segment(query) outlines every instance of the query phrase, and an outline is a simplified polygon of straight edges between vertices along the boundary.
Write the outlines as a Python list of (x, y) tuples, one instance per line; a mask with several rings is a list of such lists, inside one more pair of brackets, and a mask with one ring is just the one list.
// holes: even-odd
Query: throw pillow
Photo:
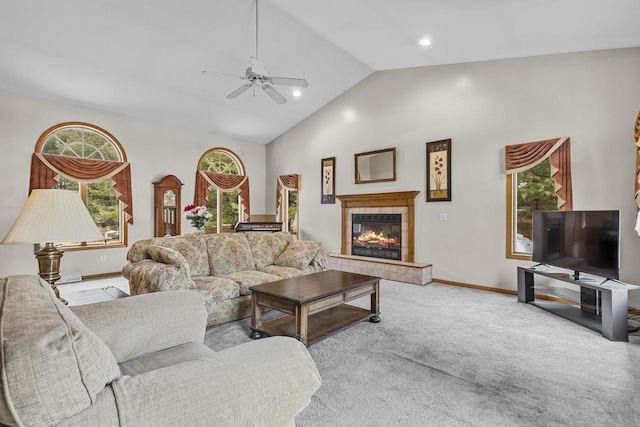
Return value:
[(255, 269), (260, 270), (269, 265), (273, 265), (276, 260), (293, 240), (293, 234), (286, 232), (265, 233), (263, 232), (246, 232), (245, 235), (251, 247), (255, 262)]
[(218, 277), (239, 271), (250, 270), (255, 269), (255, 265), (253, 255), (248, 241), (243, 233), (222, 233), (205, 235), (211, 271), (211, 275)]
[(278, 266), (291, 267), (301, 269), (308, 265), (315, 256), (319, 250), (321, 245), (319, 242), (304, 240), (297, 240), (290, 243), (281, 255), (275, 260), (274, 264)]
[(155, 243), (158, 245), (170, 248), (179, 252), (184, 258), (190, 266), (192, 276), (206, 276), (210, 275), (210, 270), (205, 241), (201, 235), (197, 233), (191, 233), (186, 235), (169, 237), (163, 238), (162, 243)]
[(56, 425), (77, 414), (91, 405), (105, 386), (120, 376), (120, 371), (114, 356), (106, 345), (76, 317), (70, 309), (56, 298), (49, 284), (36, 276), (18, 275), (0, 279), (0, 334), (2, 338), (2, 393), (4, 405), (0, 405), (0, 423), (12, 425)]

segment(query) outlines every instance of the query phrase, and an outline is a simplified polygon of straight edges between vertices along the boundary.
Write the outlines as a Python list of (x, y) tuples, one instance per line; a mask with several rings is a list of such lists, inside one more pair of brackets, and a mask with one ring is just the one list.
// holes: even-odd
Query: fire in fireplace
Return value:
[(401, 260), (401, 236), (402, 214), (352, 214), (352, 243), (351, 254), (362, 256), (395, 260)]

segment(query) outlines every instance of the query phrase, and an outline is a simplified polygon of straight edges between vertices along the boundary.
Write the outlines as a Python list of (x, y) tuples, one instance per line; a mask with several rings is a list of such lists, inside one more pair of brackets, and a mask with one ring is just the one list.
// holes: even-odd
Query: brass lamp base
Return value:
[(44, 247), (35, 253), (36, 259), (37, 257), (39, 268), (39, 276), (50, 284), (57, 298), (66, 305), (67, 301), (59, 296), (60, 294), (55, 282), (61, 278), (60, 273), (60, 260), (63, 255), (63, 251), (56, 248), (53, 243), (46, 243)]

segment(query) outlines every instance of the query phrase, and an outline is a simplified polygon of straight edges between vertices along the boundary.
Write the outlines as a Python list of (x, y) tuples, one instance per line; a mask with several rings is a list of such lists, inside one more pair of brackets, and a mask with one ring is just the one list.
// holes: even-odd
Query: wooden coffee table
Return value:
[[(350, 326), (367, 318), (374, 323), (379, 323), (379, 286), (380, 278), (353, 273), (329, 270), (263, 284), (251, 287), (252, 295), (252, 309), (251, 338), (256, 339), (261, 338), (263, 334), (291, 336), (307, 345)], [(371, 294), (371, 309), (367, 310), (344, 303), (366, 296)], [(262, 311), (267, 308), (278, 310), (287, 314), (263, 324), (262, 320)]]

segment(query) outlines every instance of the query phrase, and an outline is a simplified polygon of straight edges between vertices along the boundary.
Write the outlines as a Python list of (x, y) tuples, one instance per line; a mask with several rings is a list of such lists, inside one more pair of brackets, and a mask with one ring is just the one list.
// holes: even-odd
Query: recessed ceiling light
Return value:
[(295, 89), (292, 93), (293, 96), (295, 97), (299, 97), (303, 94), (302, 93), (299, 89)]
[(431, 45), (431, 40), (430, 40), (426, 38), (421, 38), (418, 43), (422, 46), (427, 46)]

